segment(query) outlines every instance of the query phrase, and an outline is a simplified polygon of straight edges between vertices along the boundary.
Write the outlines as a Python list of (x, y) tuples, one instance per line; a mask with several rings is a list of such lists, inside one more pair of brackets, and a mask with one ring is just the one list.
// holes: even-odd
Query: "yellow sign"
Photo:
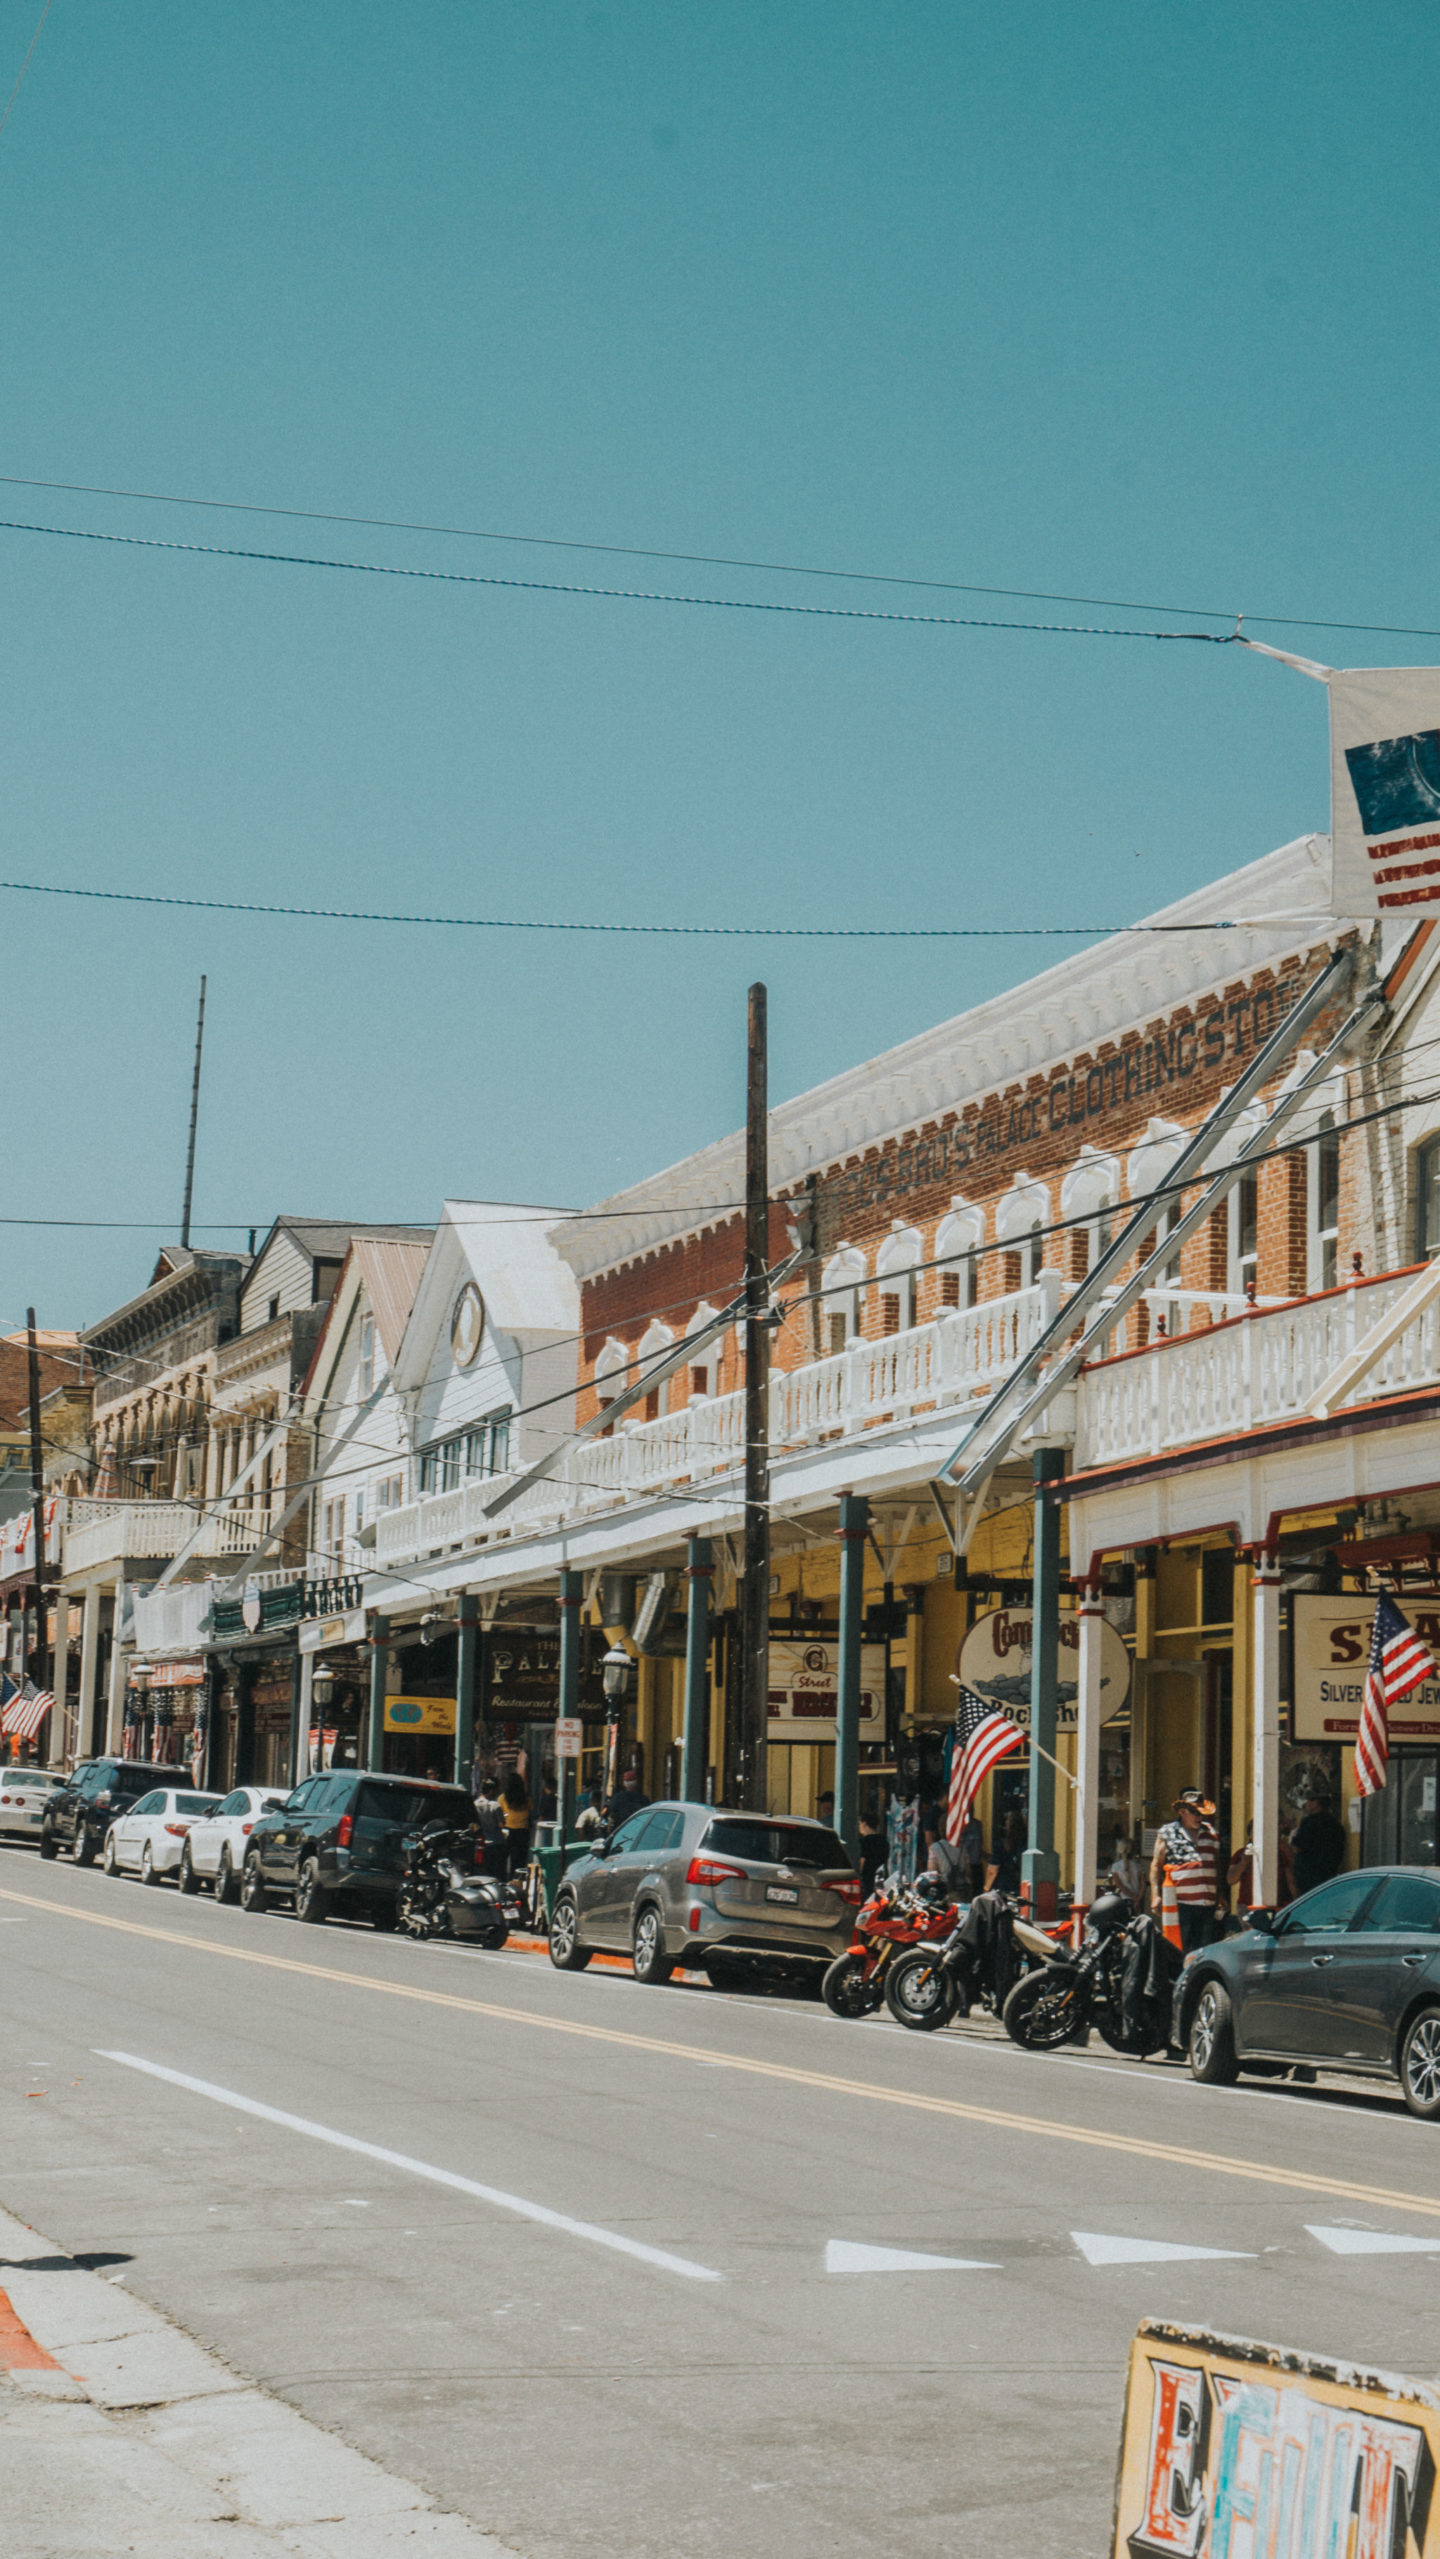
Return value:
[(1424, 2384), (1316, 2359), (1284, 2348), (1143, 2322), (1131, 2350), (1118, 2481), (1113, 2559), (1315, 2559), (1332, 2551), (1353, 2559), (1436, 2559), (1440, 2551), (1440, 2502), (1434, 2494), (1440, 2443), (1440, 2397)]
[(457, 1706), (455, 1698), (401, 1696), (386, 1696), (384, 1707), (384, 1728), (387, 1732), (425, 1736), (453, 1736), (456, 1730)]

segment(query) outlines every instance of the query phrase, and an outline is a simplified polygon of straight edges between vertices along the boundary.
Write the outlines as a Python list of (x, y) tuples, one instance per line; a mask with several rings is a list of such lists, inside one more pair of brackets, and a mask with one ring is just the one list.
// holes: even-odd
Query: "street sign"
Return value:
[(563, 1717), (557, 1719), (554, 1728), (556, 1757), (566, 1759), (578, 1759), (581, 1755), (583, 1736), (583, 1723), (579, 1717)]

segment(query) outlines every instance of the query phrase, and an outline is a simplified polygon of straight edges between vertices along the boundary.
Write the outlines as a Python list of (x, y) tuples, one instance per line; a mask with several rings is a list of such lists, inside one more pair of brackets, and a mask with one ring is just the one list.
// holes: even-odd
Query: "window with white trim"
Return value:
[(1340, 1138), (1329, 1111), (1321, 1117), (1319, 1133), (1307, 1149), (1307, 1282), (1312, 1293), (1337, 1287), (1339, 1274)]
[(863, 1251), (842, 1240), (823, 1268), (821, 1277), (823, 1333), (830, 1354), (841, 1352), (860, 1330), (865, 1280), (869, 1271)]
[(916, 1320), (917, 1267), (924, 1256), (923, 1240), (918, 1231), (897, 1219), (879, 1249), (876, 1262), (877, 1291), (880, 1299), (883, 1334), (890, 1335), (913, 1328)]
[(470, 1481), (480, 1480), (507, 1471), (509, 1462), (509, 1440), (512, 1409), (507, 1406), (466, 1429), (422, 1449), (419, 1458), (419, 1489), (422, 1494), (455, 1490)]

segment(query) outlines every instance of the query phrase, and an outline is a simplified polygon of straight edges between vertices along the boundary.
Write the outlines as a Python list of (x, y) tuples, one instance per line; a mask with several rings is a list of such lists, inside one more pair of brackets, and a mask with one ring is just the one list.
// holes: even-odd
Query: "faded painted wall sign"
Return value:
[[(797, 1743), (833, 1743), (836, 1737), (839, 1648), (835, 1642), (771, 1640), (769, 1651), (768, 1732), (771, 1741)], [(861, 1647), (860, 1737), (872, 1742), (884, 1738), (884, 1646)]]
[[(1294, 1663), (1293, 1738), (1298, 1742), (1351, 1740), (1356, 1734), (1372, 1636), (1375, 1605), (1374, 1597), (1335, 1597), (1301, 1593), (1294, 1597)], [(1440, 1740), (1440, 1682), (1425, 1681), (1389, 1717), (1390, 1736), (1394, 1742)], [(1440, 1661), (1440, 1601), (1401, 1594), (1399, 1603), (1417, 1635)]]
[[(1028, 1730), (1033, 1630), (1033, 1612), (1021, 1607), (994, 1611), (977, 1620), (963, 1640), (955, 1663), (959, 1679)], [(1057, 1721), (1061, 1730), (1074, 1730), (1078, 1724), (1079, 1614), (1065, 1612), (1060, 1619)], [(1107, 1722), (1124, 1708), (1130, 1691), (1131, 1659), (1121, 1636), (1105, 1621), (1102, 1629), (1101, 1718)]]
[(1146, 2321), (1132, 2344), (1118, 2474), (1113, 2559), (1370, 2559), (1438, 2559), (1440, 2535), (1434, 2488), (1440, 2436), (1440, 2397), (1423, 2383), (1322, 2361), (1281, 2348)]

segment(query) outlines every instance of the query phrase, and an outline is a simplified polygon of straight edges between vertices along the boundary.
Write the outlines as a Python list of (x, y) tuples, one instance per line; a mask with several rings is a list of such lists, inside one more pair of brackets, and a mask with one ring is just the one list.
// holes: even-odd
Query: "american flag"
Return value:
[(950, 1770), (946, 1820), (946, 1839), (958, 1844), (971, 1804), (986, 1776), (998, 1761), (1024, 1744), (1025, 1735), (1019, 1726), (971, 1690), (962, 1686), (957, 1707)]
[(55, 1705), (55, 1696), (49, 1689), (37, 1690), (28, 1677), (5, 1707), (0, 1729), (13, 1738), (34, 1740), (45, 1717)]
[(1387, 1783), (1389, 1710), (1426, 1681), (1440, 1677), (1430, 1651), (1414, 1633), (1402, 1612), (1387, 1594), (1380, 1595), (1377, 1605), (1368, 1667), (1355, 1746), (1356, 1792), (1363, 1797), (1381, 1790)]

